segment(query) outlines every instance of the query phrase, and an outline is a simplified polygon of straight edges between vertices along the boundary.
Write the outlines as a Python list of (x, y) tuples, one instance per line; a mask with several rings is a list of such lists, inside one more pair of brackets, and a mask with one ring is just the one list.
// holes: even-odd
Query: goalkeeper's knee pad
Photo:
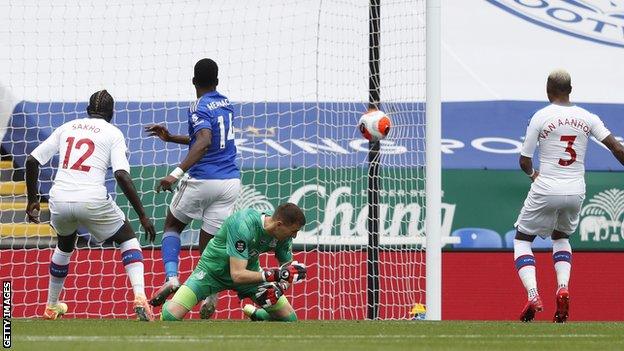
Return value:
[(161, 315), (160, 319), (163, 321), (181, 321), (181, 319), (176, 318), (174, 315), (169, 312), (168, 306), (169, 302), (165, 302), (165, 303), (162, 308)]

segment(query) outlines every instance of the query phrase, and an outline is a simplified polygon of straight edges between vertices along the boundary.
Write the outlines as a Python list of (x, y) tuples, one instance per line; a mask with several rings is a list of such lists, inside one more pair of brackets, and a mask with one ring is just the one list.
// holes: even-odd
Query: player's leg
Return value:
[(514, 240), (514, 260), (518, 275), (523, 284), (527, 293), (527, 301), (520, 315), (520, 320), (525, 322), (532, 321), (535, 317), (535, 313), (543, 311), (543, 304), (539, 295), (537, 286), (535, 262), (535, 258), (531, 249), (531, 245), (536, 236), (528, 235), (518, 230)]
[(66, 313), (68, 309), (67, 304), (58, 301), (67, 275), (69, 270), (69, 265), (74, 249), (77, 236), (76, 230), (78, 225), (72, 214), (71, 205), (66, 203), (55, 203), (50, 201), (51, 224), (57, 233), (57, 245), (52, 255), (49, 272), (50, 272), (48, 292), (48, 296), (43, 318), (52, 320), (56, 319)]
[(528, 301), (539, 295), (538, 293), (536, 277), (535, 258), (532, 249), (532, 243), (535, 239), (535, 235), (529, 235), (522, 232), (518, 229), (515, 236), (514, 243), (514, 260), (516, 269), (520, 279), (522, 282), (527, 292)]
[(111, 238), (119, 247), (123, 264), (132, 287), (134, 295), (134, 310), (140, 320), (145, 321), (149, 321), (153, 320), (153, 314), (151, 308), (148, 303), (145, 292), (144, 271), (143, 256), (141, 246), (129, 222), (125, 220), (122, 226)]
[(285, 296), (281, 296), (278, 300), (276, 304), (269, 307), (259, 308), (250, 304), (245, 305), (243, 309), (244, 314), (253, 321), (275, 321), (292, 322), (297, 321), (296, 313)]
[(100, 242), (111, 239), (118, 245), (121, 253), (122, 262), (132, 287), (134, 295), (133, 306), (138, 319), (145, 321), (153, 320), (153, 316), (151, 308), (147, 303), (147, 299), (145, 294), (144, 271), (143, 258), (141, 246), (124, 214), (118, 206), (112, 199), (108, 198), (107, 200), (89, 203), (75, 209), (75, 214), (80, 224), (85, 226), (94, 238)]
[(554, 227), (555, 219), (555, 211), (550, 205), (547, 196), (540, 195), (529, 191), (517, 221), (515, 224), (517, 231), (514, 241), (514, 260), (518, 275), (523, 284), (527, 293), (527, 301), (521, 313), (520, 320), (527, 322), (534, 319), (535, 313), (543, 310), (543, 304), (539, 295), (536, 276), (535, 259), (531, 246), (534, 239), (537, 234), (550, 233)]
[(66, 313), (68, 308), (66, 304), (59, 301), (59, 297), (69, 270), (69, 265), (74, 249), (77, 236), (76, 232), (69, 235), (57, 235), (57, 246), (52, 255), (50, 266), (50, 274), (47, 303), (44, 313), (44, 318), (54, 320)]
[(171, 300), (165, 302), (162, 307), (161, 316), (161, 321), (181, 321), (188, 312), (194, 307), (197, 302), (197, 296), (192, 290), (185, 285), (182, 285), (175, 293)]
[(164, 267), (165, 275), (165, 282), (154, 295), (150, 300), (150, 304), (154, 306), (158, 306), (163, 304), (169, 295), (175, 292), (180, 287), (179, 276), (179, 256), (181, 248), (181, 243), (180, 234), (193, 218), (198, 218), (201, 213), (198, 210), (201, 199), (197, 193), (197, 189), (198, 182), (185, 176), (180, 181), (179, 187), (169, 207), (164, 226), (164, 232), (161, 243), (161, 256)]
[(569, 235), (575, 231), (578, 225), (580, 212), (584, 198), (584, 195), (570, 195), (565, 197), (565, 203), (559, 212), (556, 227), (551, 236), (553, 244), (553, 260), (557, 278), (557, 290), (556, 294), (557, 308), (552, 321), (562, 323), (567, 321), (569, 313), (570, 294), (568, 285), (570, 277), (572, 258), (572, 249), (569, 240)]
[(557, 306), (553, 321), (560, 323), (566, 322), (569, 314), (569, 304), (570, 296), (568, 288), (569, 278), (570, 278), (572, 253), (571, 246), (569, 242), (569, 235), (556, 230), (552, 233), (553, 251), (553, 260), (557, 278), (557, 287), (556, 296)]
[[(223, 223), (226, 218), (232, 213), (237, 199), (240, 193), (240, 179), (229, 179), (227, 180), (210, 180), (206, 182), (205, 197), (206, 201), (206, 205), (202, 215), (203, 221), (199, 239), (199, 245), (200, 255), (213, 237), (212, 233), (216, 233)], [(218, 299), (218, 294), (208, 295), (201, 303), (199, 312), (202, 319), (210, 319), (215, 312)]]
[(570, 277), (572, 256), (572, 249), (569, 240), (569, 235), (558, 230), (554, 230), (551, 237), (553, 244), (553, 261), (557, 279), (557, 289), (561, 289), (563, 288), (568, 289), (568, 285)]
[(210, 268), (207, 265), (201, 258), (196, 268), (186, 281), (175, 293), (171, 300), (165, 302), (162, 308), (161, 315), (161, 320), (166, 321), (181, 321), (187, 313), (196, 305), (199, 300), (203, 299), (207, 296), (214, 295), (225, 288), (219, 283), (213, 280), (208, 272)]
[[(206, 297), (200, 304), (199, 314), (201, 319), (210, 319), (216, 311), (217, 304), (218, 300), (218, 294), (216, 293)], [(209, 233), (204, 229), (203, 225), (199, 235), (199, 251), (201, 255), (211, 239), (215, 236)]]
[[(218, 294), (214, 294), (210, 295), (203, 299), (200, 305), (199, 313), (201, 319), (210, 319), (216, 310), (218, 299)], [(210, 234), (202, 227), (200, 231), (199, 238), (199, 251), (201, 255), (211, 239), (215, 236)]]
[[(181, 248), (181, 242), (180, 235), (188, 223), (191, 219), (189, 218), (186, 224), (175, 217), (169, 209), (165, 222), (164, 232), (161, 244), (161, 255), (166, 277), (163, 285), (154, 295), (150, 301), (150, 305), (158, 306), (164, 303), (168, 296), (175, 292), (180, 287), (179, 276), (179, 256)], [(179, 213), (178, 216), (183, 217)]]
[(246, 285), (237, 287), (238, 294), (241, 299), (248, 297), (252, 299), (259, 307), (249, 304), (243, 307), (243, 313), (253, 321), (278, 321), (291, 322), (297, 320), (295, 312), (285, 296), (283, 296), (284, 291), (289, 286), (272, 283), (264, 283), (259, 285)]

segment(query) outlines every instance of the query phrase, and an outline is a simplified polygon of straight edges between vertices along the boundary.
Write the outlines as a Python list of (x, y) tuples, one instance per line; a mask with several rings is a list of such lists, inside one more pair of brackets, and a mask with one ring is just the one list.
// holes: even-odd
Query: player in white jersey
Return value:
[(38, 190), (38, 180), (39, 166), (46, 163), (56, 154), (60, 155), (59, 166), (49, 196), (49, 206), (51, 214), (51, 226), (56, 230), (58, 242), (51, 259), (49, 287), (47, 304), (43, 317), (47, 319), (56, 319), (67, 312), (68, 306), (58, 300), (69, 269), (69, 263), (75, 246), (78, 226), (85, 226), (92, 236), (100, 241), (111, 239), (119, 246), (124, 266), (134, 292), (134, 310), (140, 320), (147, 321), (154, 319), (144, 291), (144, 271), (142, 250), (133, 230), (123, 213), (109, 196), (105, 184), (106, 171), (111, 166), (118, 184), (136, 211), (149, 239), (153, 241), (156, 235), (154, 227), (144, 210), (130, 177), (125, 140), (121, 131), (110, 123), (113, 116), (114, 102), (112, 97), (105, 89), (92, 94), (87, 112), (90, 117), (67, 122), (58, 128), (28, 156), (26, 163), (26, 178), (28, 202), (26, 211), (30, 222), (39, 223), (38, 212), (40, 208)]
[[(547, 78), (547, 94), (551, 104), (541, 109), (534, 114), (529, 123), (519, 162), (522, 170), (530, 177), (532, 184), (515, 225), (517, 231), (514, 242), (514, 257), (516, 269), (528, 295), (528, 300), (519, 318), (526, 322), (533, 320), (536, 312), (543, 311), (543, 304), (538, 292), (535, 270), (535, 258), (531, 249), (531, 244), (536, 235), (552, 238), (554, 267), (557, 275), (556, 310), (553, 321), (559, 323), (567, 322), (570, 294), (568, 288), (571, 266), (571, 248), (568, 237), (577, 229), (581, 207), (585, 197), (584, 160), (589, 138), (593, 136), (607, 147), (624, 166), (624, 148), (604, 125), (599, 117), (582, 108), (570, 103), (569, 96), (572, 88), (570, 76), (565, 70), (555, 70)], [(532, 157), (539, 144), (539, 170), (533, 169)]]

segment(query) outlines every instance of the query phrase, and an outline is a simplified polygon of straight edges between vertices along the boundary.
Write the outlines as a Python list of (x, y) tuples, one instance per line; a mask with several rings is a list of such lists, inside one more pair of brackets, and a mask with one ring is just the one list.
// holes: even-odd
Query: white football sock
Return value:
[(69, 265), (73, 251), (69, 253), (63, 252), (56, 246), (51, 259), (50, 270), (50, 277), (49, 282), (47, 304), (50, 305), (55, 305), (58, 303), (60, 294), (63, 288), (64, 281), (68, 273)]
[(142, 252), (141, 247), (137, 239), (133, 237), (133, 239), (121, 243), (120, 248), (123, 263), (127, 274), (130, 280), (133, 290), (134, 296), (145, 296), (144, 269)]
[(556, 273), (557, 277), (558, 289), (563, 288), (567, 288), (569, 283), (571, 268), (571, 259), (572, 251), (569, 239), (561, 239), (553, 240), (553, 256), (554, 266)]
[(514, 239), (514, 259), (519, 276), (527, 292), (528, 299), (531, 300), (538, 295), (535, 264), (535, 259), (531, 247), (532, 243), (527, 241)]

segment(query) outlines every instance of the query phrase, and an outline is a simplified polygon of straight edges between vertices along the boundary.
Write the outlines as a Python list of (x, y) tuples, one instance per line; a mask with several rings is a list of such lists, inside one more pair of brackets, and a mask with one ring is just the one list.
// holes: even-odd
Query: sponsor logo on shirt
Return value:
[(204, 121), (204, 120), (199, 118), (194, 112), (191, 117), (191, 120), (193, 127), (197, 127), (198, 125), (203, 123)]

